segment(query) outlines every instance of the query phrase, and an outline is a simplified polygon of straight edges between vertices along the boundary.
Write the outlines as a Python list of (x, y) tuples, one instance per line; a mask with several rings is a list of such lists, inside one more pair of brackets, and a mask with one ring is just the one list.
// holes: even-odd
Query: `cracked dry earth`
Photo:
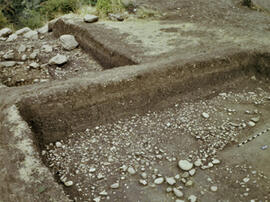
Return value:
[[(235, 86), (220, 92), (211, 91), (206, 97), (199, 97), (187, 102), (181, 97), (177, 96), (170, 100), (168, 106), (159, 110), (149, 111), (143, 115), (135, 115), (112, 123), (89, 128), (77, 133), (72, 133), (64, 140), (46, 145), (41, 153), (44, 160), (59, 182), (63, 184), (66, 192), (73, 201), (137, 201), (143, 202), (156, 201), (160, 202), (175, 201), (270, 201), (270, 187), (269, 178), (270, 171), (268, 157), (262, 162), (261, 158), (245, 159), (243, 153), (260, 151), (264, 156), (269, 155), (269, 147), (267, 150), (267, 141), (259, 142), (259, 145), (254, 146), (255, 142), (270, 137), (270, 131), (238, 148), (238, 144), (258, 132), (270, 127), (269, 121), (270, 117), (270, 94), (269, 81), (261, 82), (253, 76), (235, 84)], [(233, 158), (241, 153), (238, 159)], [(263, 163), (261, 167), (256, 166)]]
[[(54, 37), (52, 33), (48, 33), (44, 34), (40, 34), (38, 39), (27, 39), (20, 35), (18, 37), (15, 41), (10, 42), (4, 41), (0, 41), (0, 62), (11, 62), (12, 66), (8, 67), (3, 66), (0, 64), (0, 83), (10, 87), (15, 86), (28, 85), (38, 83), (48, 82), (54, 80), (68, 79), (79, 75), (83, 75), (85, 72), (96, 71), (101, 71), (104, 69), (94, 59), (91, 55), (83, 51), (80, 47), (70, 51), (64, 49), (61, 45), (59, 39)], [(49, 65), (49, 60), (58, 54), (64, 55), (68, 58), (68, 62), (61, 66)]]

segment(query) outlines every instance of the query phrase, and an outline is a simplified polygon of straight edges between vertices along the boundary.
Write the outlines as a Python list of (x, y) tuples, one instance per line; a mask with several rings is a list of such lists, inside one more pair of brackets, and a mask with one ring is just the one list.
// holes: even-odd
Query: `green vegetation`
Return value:
[[(96, 13), (102, 17), (106, 17), (110, 13), (121, 13), (126, 9), (121, 2), (121, 0), (0, 0), (0, 27), (10, 26), (18, 29), (26, 26), (32, 28), (36, 28), (40, 27), (48, 21), (57, 17), (61, 15), (66, 14), (71, 12), (75, 12), (80, 13), (80, 9), (83, 9), (88, 6), (96, 6)], [(150, 13), (146, 15), (151, 15)]]
[(0, 29), (4, 28), (5, 27), (9, 25), (7, 24), (9, 24), (7, 19), (3, 14), (2, 9), (0, 9)]
[(17, 29), (22, 27), (27, 26), (31, 28), (36, 28), (42, 26), (46, 22), (60, 15), (65, 14), (71, 12), (75, 12), (83, 5), (88, 5), (93, 4), (94, 0), (0, 0), (0, 28), (8, 25), (12, 25)]
[(50, 20), (53, 19), (59, 15), (61, 14), (65, 14), (70, 12), (74, 12), (78, 9), (80, 8), (80, 1), (78, 0), (49, 0), (45, 2), (44, 3), (40, 8), (40, 12), (46, 19)]
[(98, 0), (96, 5), (98, 14), (102, 16), (107, 16), (109, 12), (110, 13), (119, 13), (123, 11), (124, 9), (124, 8), (120, 0)]

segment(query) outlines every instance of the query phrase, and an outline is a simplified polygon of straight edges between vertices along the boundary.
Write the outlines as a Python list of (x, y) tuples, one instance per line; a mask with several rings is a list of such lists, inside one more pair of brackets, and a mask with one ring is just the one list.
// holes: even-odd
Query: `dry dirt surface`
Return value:
[[(91, 55), (86, 53), (79, 47), (71, 51), (68, 51), (63, 48), (60, 43), (59, 38), (54, 37), (52, 33), (46, 33), (39, 36), (39, 39), (28, 39), (20, 35), (15, 41), (10, 42), (0, 41), (0, 62), (14, 62), (15, 64), (10, 67), (5, 67), (0, 65), (0, 81), (1, 83), (10, 87), (15, 86), (28, 85), (38, 83), (48, 82), (54, 80), (62, 80), (74, 77), (79, 75), (83, 75), (85, 72), (98, 71), (102, 71), (103, 69), (94, 59)], [(68, 56), (68, 62), (60, 66), (49, 64), (49, 60), (58, 54)], [(11, 50), (12, 57), (4, 59), (4, 55)]]
[[(265, 9), (243, 7), (239, 0), (209, 0), (185, 1), (137, 0), (135, 6), (159, 14), (151, 18), (137, 19), (138, 15), (130, 13), (128, 18), (121, 22), (103, 20), (89, 25), (76, 17), (64, 17), (52, 24), (52, 32), (39, 33), (37, 38), (27, 39), (22, 35), (10, 43), (0, 38), (0, 199), (6, 202), (29, 201), (60, 201), (167, 202), (200, 201), (204, 202), (231, 201), (265, 202), (270, 201), (270, 91), (269, 85), (270, 67), (270, 15)], [(73, 34), (80, 45), (69, 51), (64, 49), (59, 39), (62, 34)], [(66, 56), (68, 61), (61, 65), (50, 64), (50, 59), (59, 54)]]

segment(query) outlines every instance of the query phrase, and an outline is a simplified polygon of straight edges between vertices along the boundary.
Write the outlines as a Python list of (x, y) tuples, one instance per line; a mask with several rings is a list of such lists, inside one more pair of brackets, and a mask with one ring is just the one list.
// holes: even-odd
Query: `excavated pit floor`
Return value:
[[(270, 89), (268, 80), (253, 80), (257, 77), (246, 76), (228, 82), (214, 89), (204, 91), (203, 95), (199, 96), (189, 95), (172, 97), (159, 102), (153, 109), (142, 115), (135, 114), (130, 117), (119, 120), (109, 124), (104, 124), (91, 128), (86, 128), (79, 132), (70, 133), (67, 137), (56, 143), (46, 144), (41, 153), (45, 162), (60, 183), (71, 181), (75, 184), (70, 187), (64, 187), (67, 194), (75, 201), (117, 201), (140, 201), (144, 202), (173, 201), (177, 199), (187, 200), (191, 195), (195, 195), (199, 201), (249, 201), (253, 199), (257, 201), (268, 201), (270, 196), (269, 190), (270, 186), (269, 181), (270, 173), (269, 162), (270, 131), (239, 147), (238, 144), (270, 127), (269, 121), (270, 117)], [(194, 166), (196, 173), (192, 174), (185, 173), (177, 166), (179, 159), (187, 159), (193, 162), (201, 158), (202, 166)], [(184, 197), (176, 197), (172, 189), (177, 188), (183, 192)], [(172, 186), (165, 182), (167, 177), (173, 177), (176, 183)], [(156, 179), (164, 179), (163, 184), (155, 184)], [(210, 186), (217, 186), (217, 192), (210, 191)], [(248, 125), (253, 118), (255, 126)], [(209, 118), (203, 117), (203, 113), (207, 113)], [(220, 163), (213, 160), (218, 159)]]

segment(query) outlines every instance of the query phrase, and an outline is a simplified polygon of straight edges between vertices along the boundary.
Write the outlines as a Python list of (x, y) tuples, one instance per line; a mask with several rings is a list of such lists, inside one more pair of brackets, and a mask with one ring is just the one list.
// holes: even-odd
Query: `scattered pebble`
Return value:
[(181, 169), (185, 171), (189, 171), (191, 168), (192, 170), (193, 164), (186, 160), (180, 160), (178, 163), (178, 165)]
[(111, 185), (112, 190), (113, 189), (116, 189), (120, 187), (120, 186), (119, 182), (117, 182)]
[(166, 181), (169, 185), (173, 185), (177, 182), (176, 181), (173, 177), (168, 177), (167, 176)]
[(218, 187), (216, 186), (211, 186), (210, 189), (212, 192), (216, 192), (218, 189)]
[(160, 177), (154, 180), (155, 185), (156, 184), (162, 184), (164, 182), (164, 178), (162, 177)]
[(188, 197), (188, 201), (192, 202), (196, 202), (197, 201), (197, 197), (195, 195), (191, 195)]
[(256, 125), (253, 121), (249, 121), (248, 124), (250, 127), (254, 127)]
[(174, 193), (176, 197), (180, 198), (183, 197), (183, 192), (177, 189), (178, 188), (173, 188), (173, 193)]
[(73, 181), (67, 181), (63, 183), (65, 184), (64, 185), (67, 187), (69, 187), (73, 185)]
[(129, 167), (127, 171), (128, 171), (128, 173), (132, 175), (136, 174), (136, 170), (132, 167)]
[(210, 117), (208, 113), (203, 112), (202, 115), (204, 118), (208, 119)]

